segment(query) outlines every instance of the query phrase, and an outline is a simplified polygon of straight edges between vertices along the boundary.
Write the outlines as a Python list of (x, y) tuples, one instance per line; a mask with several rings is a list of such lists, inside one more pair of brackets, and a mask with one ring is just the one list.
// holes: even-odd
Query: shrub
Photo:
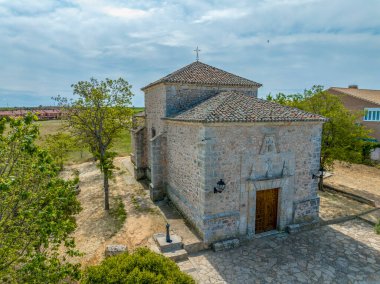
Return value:
[(114, 199), (113, 205), (110, 209), (110, 214), (113, 218), (115, 223), (115, 233), (120, 230), (124, 223), (127, 217), (127, 215), (124, 204), (121, 198), (122, 197), (118, 197)]
[(188, 275), (180, 271), (177, 265), (171, 260), (163, 256), (153, 252), (146, 248), (139, 248), (135, 253), (131, 254), (125, 253), (105, 259), (100, 265), (89, 267), (86, 270), (83, 275), (82, 283), (96, 284), (97, 283), (107, 283), (111, 284), (116, 283), (131, 283), (135, 284), (142, 283), (173, 283), (180, 284), (195, 283), (195, 281)]
[(380, 219), (379, 219), (377, 224), (375, 226), (375, 232), (378, 234), (380, 234)]

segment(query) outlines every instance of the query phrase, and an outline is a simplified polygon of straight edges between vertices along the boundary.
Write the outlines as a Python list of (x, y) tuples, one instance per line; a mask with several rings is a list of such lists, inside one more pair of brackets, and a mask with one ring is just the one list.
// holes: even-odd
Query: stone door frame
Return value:
[(292, 208), (293, 189), (290, 175), (284, 177), (268, 179), (247, 180), (245, 184), (245, 197), (243, 201), (246, 205), (245, 216), (241, 220), (240, 234), (244, 237), (251, 239), (255, 236), (256, 202), (256, 192), (264, 190), (278, 188), (277, 226), (276, 230), (284, 230), (292, 216), (293, 211)]
[[(279, 200), (280, 192), (280, 188), (275, 188), (271, 189), (267, 189), (256, 191), (256, 201), (255, 206), (256, 204), (255, 213), (255, 233), (256, 235), (262, 233), (269, 232), (267, 231), (277, 230), (277, 228), (279, 220), (278, 215), (280, 204)], [(267, 230), (257, 233), (257, 220), (258, 210), (257, 203), (258, 199), (257, 197), (259, 192), (266, 194), (264, 193), (268, 191), (276, 191), (276, 203), (274, 207), (276, 207), (276, 216), (275, 225), (273, 229), (269, 230)], [(265, 201), (264, 205), (267, 205)], [(263, 219), (266, 221), (268, 220)], [(264, 200), (267, 201), (269, 200)]]

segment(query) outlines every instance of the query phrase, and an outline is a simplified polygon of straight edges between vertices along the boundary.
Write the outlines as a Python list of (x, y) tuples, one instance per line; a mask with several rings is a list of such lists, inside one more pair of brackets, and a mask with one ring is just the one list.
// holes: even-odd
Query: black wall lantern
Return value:
[(224, 179), (220, 179), (217, 183), (217, 185), (218, 186), (214, 187), (214, 193), (220, 193), (225, 189), (225, 185), (226, 185), (223, 180)]
[(324, 169), (322, 168), (321, 167), (317, 175), (315, 174), (312, 175), (312, 179), (315, 179), (322, 178), (324, 174)]

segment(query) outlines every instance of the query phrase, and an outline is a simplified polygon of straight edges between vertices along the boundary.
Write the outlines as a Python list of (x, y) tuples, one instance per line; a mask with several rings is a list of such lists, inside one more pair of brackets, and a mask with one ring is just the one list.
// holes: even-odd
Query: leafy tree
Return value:
[(76, 145), (75, 142), (69, 134), (62, 132), (58, 132), (56, 133), (47, 135), (45, 139), (45, 144), (47, 149), (52, 156), (60, 167), (60, 169), (63, 169), (63, 165), (67, 158), (69, 153), (74, 149)]
[(104, 202), (105, 210), (109, 210), (109, 178), (111, 177), (114, 166), (113, 159), (117, 154), (109, 150), (115, 138), (119, 136), (121, 129), (131, 128), (133, 111), (130, 107), (132, 95), (131, 86), (127, 81), (121, 78), (116, 80), (106, 79), (102, 81), (92, 78), (88, 81), (81, 81), (72, 85), (74, 95), (79, 97), (74, 100), (69, 100), (65, 98), (59, 97), (57, 99), (60, 105), (64, 110), (69, 128), (72, 133), (87, 146), (92, 154), (99, 162), (99, 167), (103, 175), (104, 194), (105, 196)]
[[(287, 106), (296, 107), (303, 110), (321, 115), (329, 119), (323, 126), (321, 152), (320, 162), (322, 171), (328, 169), (332, 168), (334, 160), (338, 160), (348, 162), (362, 162), (363, 147), (365, 143), (364, 139), (369, 137), (369, 130), (357, 123), (358, 119), (364, 114), (360, 113), (353, 114), (348, 110), (344, 106), (339, 98), (323, 90), (323, 86), (314, 86), (309, 90), (305, 90), (303, 94), (297, 94), (286, 96), (280, 93), (274, 97), (270, 96), (266, 98)], [(319, 183), (319, 188), (323, 191), (323, 175)]]
[[(66, 262), (64, 257), (77, 255), (73, 240), (68, 236), (77, 227), (73, 216), (80, 211), (80, 206), (73, 189), (74, 181), (65, 181), (58, 177), (59, 170), (48, 153), (34, 144), (38, 136), (38, 126), (32, 122), (38, 118), (29, 114), (26, 118), (10, 119), (7, 128), (4, 120), (0, 121), (0, 282), (33, 283), (56, 283), (63, 279), (79, 279), (79, 267)], [(63, 248), (64, 252), (57, 252)]]
[(100, 265), (87, 268), (82, 279), (82, 283), (94, 284), (101, 283), (117, 283), (121, 284), (126, 283), (136, 284), (143, 283), (159, 283), (191, 284), (196, 282), (191, 277), (181, 271), (175, 263), (169, 259), (161, 255), (155, 253), (146, 248), (141, 248), (132, 254), (125, 253), (105, 259)]

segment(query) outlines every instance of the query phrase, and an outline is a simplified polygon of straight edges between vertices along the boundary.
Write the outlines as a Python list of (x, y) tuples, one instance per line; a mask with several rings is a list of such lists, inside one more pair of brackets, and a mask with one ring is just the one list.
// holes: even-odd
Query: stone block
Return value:
[(159, 247), (160, 251), (164, 253), (167, 252), (172, 252), (176, 250), (181, 250), (183, 247), (182, 238), (179, 236), (174, 234), (170, 236), (172, 242), (168, 243), (167, 241), (166, 243), (166, 234), (162, 233), (157, 233), (159, 234), (154, 234), (153, 237)]
[(163, 253), (164, 256), (167, 257), (172, 260), (176, 262), (178, 262), (183, 261), (188, 259), (188, 255), (187, 251), (183, 249), (179, 249), (179, 250), (172, 251)]
[(234, 248), (239, 247), (240, 243), (239, 239), (232, 239), (230, 240), (226, 240), (214, 243), (213, 243), (212, 247), (215, 252), (221, 251)]
[(286, 232), (290, 234), (294, 234), (299, 232), (311, 230), (319, 226), (320, 224), (318, 220), (317, 221), (313, 221), (308, 223), (296, 224), (291, 224), (286, 227)]
[(107, 245), (106, 248), (105, 252), (105, 256), (108, 257), (120, 254), (126, 252), (127, 252), (127, 247), (124, 245), (117, 244), (115, 245)]

